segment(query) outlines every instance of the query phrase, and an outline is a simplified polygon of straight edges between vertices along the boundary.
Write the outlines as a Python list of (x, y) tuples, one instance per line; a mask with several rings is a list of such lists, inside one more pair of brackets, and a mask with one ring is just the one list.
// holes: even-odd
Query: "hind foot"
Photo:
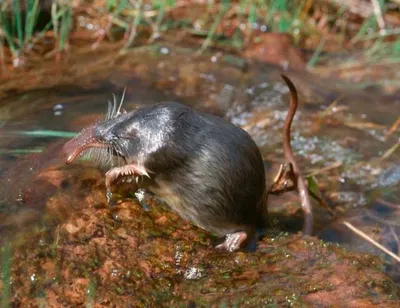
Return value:
[(223, 249), (232, 252), (241, 248), (241, 246), (245, 243), (248, 238), (248, 237), (247, 233), (243, 231), (240, 231), (235, 233), (227, 234), (224, 242), (216, 246), (216, 249)]

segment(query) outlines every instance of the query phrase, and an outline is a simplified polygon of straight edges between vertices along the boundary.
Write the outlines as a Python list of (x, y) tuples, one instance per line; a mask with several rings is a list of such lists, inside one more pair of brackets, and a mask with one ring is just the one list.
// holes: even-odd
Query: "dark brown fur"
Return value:
[[(165, 199), (169, 206), (183, 218), (191, 221), (198, 226), (220, 236), (227, 236), (225, 242), (217, 247), (234, 251), (252, 238), (257, 227), (263, 227), (266, 220), (267, 209), (264, 165), (259, 149), (248, 133), (240, 128), (218, 117), (196, 111), (186, 106), (176, 103), (162, 103), (149, 107), (145, 107), (129, 113), (122, 113), (115, 105), (110, 109), (106, 120), (91, 127), (65, 145), (66, 161), (70, 163), (86, 150), (99, 151), (98, 160), (103, 163), (107, 160), (114, 163), (113, 168), (106, 175), (106, 184), (109, 195), (112, 186), (120, 177), (133, 176), (140, 185), (144, 185), (148, 190)], [(298, 172), (290, 147), (290, 125), (296, 109), (292, 98), (288, 118), (285, 123), (285, 151), (287, 158)], [(284, 77), (292, 92), (291, 83)], [(117, 160), (110, 159), (117, 156)], [(140, 182), (139, 178), (146, 179)]]

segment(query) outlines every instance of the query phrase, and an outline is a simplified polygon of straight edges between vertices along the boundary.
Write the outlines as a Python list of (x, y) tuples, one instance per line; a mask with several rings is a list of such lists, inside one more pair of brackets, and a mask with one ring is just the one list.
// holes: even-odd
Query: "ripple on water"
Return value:
[(373, 184), (374, 188), (377, 187), (386, 186), (384, 187), (399, 185), (400, 181), (400, 166), (396, 165), (398, 166), (393, 166), (382, 171), (378, 179), (379, 180), (374, 183)]
[(386, 167), (381, 166), (377, 166), (370, 164), (363, 164), (361, 165), (357, 165), (356, 168), (351, 168), (346, 170), (340, 175), (344, 179), (349, 179), (361, 186), (364, 186), (364, 188), (371, 189), (387, 187), (391, 187), (400, 184), (400, 166), (393, 166), (393, 165)]
[(307, 158), (310, 162), (312, 164), (324, 163), (324, 165), (328, 165), (334, 162), (340, 162), (344, 164), (355, 163), (358, 159), (362, 158), (361, 154), (357, 153), (350, 149), (345, 148), (340, 145), (335, 141), (329, 140), (322, 137), (315, 136), (311, 137), (305, 137), (296, 132), (292, 136), (292, 145), (293, 149), (297, 152), (297, 154)]

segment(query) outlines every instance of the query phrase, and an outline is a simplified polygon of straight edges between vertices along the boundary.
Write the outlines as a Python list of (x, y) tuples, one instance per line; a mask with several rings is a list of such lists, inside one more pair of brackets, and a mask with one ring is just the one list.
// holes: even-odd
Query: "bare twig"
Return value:
[(377, 242), (369, 236), (362, 231), (357, 228), (347, 221), (344, 221), (343, 224), (353, 232), (372, 244), (381, 250), (385, 253), (390, 256), (398, 262), (400, 263), (400, 257), (395, 254)]
[(400, 210), (400, 204), (396, 204), (385, 200), (380, 198), (379, 197), (376, 201), (388, 207), (396, 210)]
[(386, 159), (392, 155), (397, 149), (398, 148), (400, 147), (400, 138), (397, 143), (396, 143), (383, 154), (379, 160), (380, 161), (382, 161)]
[(393, 227), (391, 226), (390, 225), (389, 229), (392, 236), (396, 242), (397, 244), (398, 254), (400, 258), (400, 239), (398, 235), (396, 233)]
[(380, 29), (385, 29), (385, 22), (383, 17), (382, 10), (381, 8), (378, 0), (372, 0), (373, 10), (377, 21)]
[(323, 173), (327, 171), (341, 167), (343, 164), (343, 163), (339, 161), (323, 168), (310, 170), (310, 173), (306, 175), (306, 177), (315, 176), (315, 175)]
[(397, 129), (400, 125), (400, 115), (398, 118), (393, 124), (385, 135), (385, 139), (387, 139), (393, 132), (397, 130)]

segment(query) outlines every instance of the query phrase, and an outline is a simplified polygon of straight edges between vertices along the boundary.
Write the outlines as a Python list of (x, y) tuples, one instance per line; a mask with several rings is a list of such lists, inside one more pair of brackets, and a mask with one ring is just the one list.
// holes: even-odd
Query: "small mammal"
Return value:
[[(216, 116), (198, 112), (179, 103), (160, 103), (127, 113), (115, 105), (110, 107), (106, 119), (86, 129), (76, 137), (65, 144), (66, 163), (70, 163), (88, 151), (91, 156), (96, 155), (100, 162), (111, 161), (112, 156), (117, 158), (118, 164), (106, 173), (106, 182), (107, 196), (111, 195), (111, 186), (124, 177), (134, 177), (139, 185), (165, 200), (171, 209), (175, 211), (183, 218), (192, 222), (199, 227), (225, 238), (224, 242), (216, 247), (232, 251), (239, 249), (254, 237), (256, 228), (265, 226), (267, 208), (266, 204), (268, 193), (265, 184), (265, 173), (263, 160), (256, 144), (246, 131)], [(290, 148), (290, 125), (297, 106), (297, 102), (292, 102), (285, 127), (285, 152), (290, 151), (288, 156), (289, 162), (296, 166)], [(283, 77), (290, 86), (290, 91), (296, 90), (288, 78)]]

